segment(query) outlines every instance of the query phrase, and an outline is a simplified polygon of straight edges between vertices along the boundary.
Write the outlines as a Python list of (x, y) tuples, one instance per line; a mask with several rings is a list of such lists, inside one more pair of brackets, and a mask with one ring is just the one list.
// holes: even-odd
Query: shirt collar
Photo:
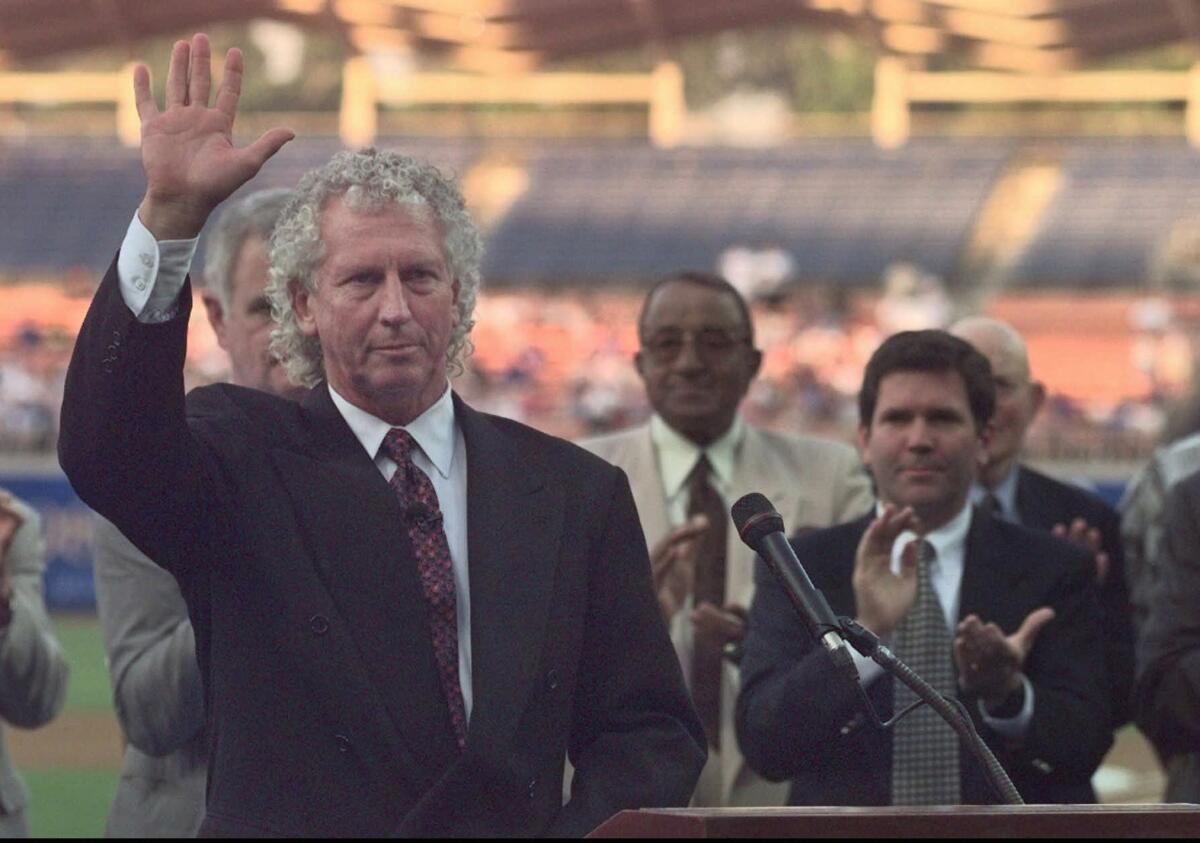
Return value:
[[(1017, 511), (1016, 502), (1019, 465), (1015, 462), (1003, 480), (994, 488), (990, 490), (997, 500), (1000, 506), (1000, 517), (1015, 519)], [(981, 504), (989, 490), (977, 481), (972, 485), (971, 496), (972, 503)]]
[[(444, 478), (449, 476), (455, 452), (455, 416), (451, 390), (448, 384), (440, 398), (428, 409), (407, 425), (402, 426), (412, 437), (434, 467)], [(373, 460), (378, 453), (385, 437), (393, 426), (352, 404), (344, 398), (330, 384), (329, 389), (333, 402), (356, 437)]]
[[(963, 560), (965, 553), (966, 539), (971, 522), (972, 510), (972, 503), (968, 498), (960, 512), (944, 525), (923, 535), (936, 551), (938, 562), (943, 565), (952, 560)], [(900, 551), (910, 542), (919, 537), (916, 533), (906, 530), (898, 536), (894, 545), (893, 558), (897, 558)], [(877, 502), (876, 509), (877, 516), (882, 510), (882, 503)]]
[(720, 484), (727, 488), (732, 480), (738, 449), (744, 436), (745, 424), (737, 413), (730, 428), (720, 437), (706, 448), (702, 448), (669, 426), (657, 413), (650, 419), (650, 437), (657, 453), (665, 491), (668, 500), (679, 492), (701, 455), (706, 454)]

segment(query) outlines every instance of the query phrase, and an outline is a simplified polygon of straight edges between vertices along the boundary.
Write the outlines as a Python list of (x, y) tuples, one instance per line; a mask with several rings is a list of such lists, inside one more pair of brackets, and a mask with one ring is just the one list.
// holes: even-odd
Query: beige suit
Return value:
[[(747, 425), (737, 453), (728, 504), (753, 491), (764, 494), (781, 514), (790, 533), (806, 527), (823, 527), (848, 521), (866, 512), (874, 499), (857, 453), (850, 446), (801, 435), (781, 435)], [(648, 424), (582, 442), (582, 446), (623, 469), (628, 475), (648, 544), (652, 547), (671, 529), (662, 479)], [(786, 795), (786, 784), (773, 785), (754, 775), (744, 764), (736, 743), (734, 712), (738, 688), (737, 670), (727, 664), (722, 688), (720, 753), (712, 752), (701, 783), (717, 775), (721, 805), (759, 805), (782, 804)], [(730, 528), (727, 552), (726, 602), (749, 607), (753, 596), (755, 555)], [(692, 630), (685, 610), (671, 619), (671, 636), (683, 664), (690, 662)], [(705, 801), (698, 790), (697, 803)]]

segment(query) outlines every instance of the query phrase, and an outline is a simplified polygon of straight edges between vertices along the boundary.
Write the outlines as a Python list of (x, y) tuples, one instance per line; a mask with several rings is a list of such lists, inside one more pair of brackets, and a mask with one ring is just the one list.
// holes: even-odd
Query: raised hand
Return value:
[(1077, 518), (1068, 526), (1061, 523), (1055, 525), (1052, 529), (1052, 534), (1058, 537), (1063, 538), (1088, 550), (1093, 554), (1096, 570), (1097, 583), (1101, 585), (1105, 582), (1110, 565), (1110, 560), (1108, 554), (1102, 550), (1102, 536), (1098, 529), (1089, 525), (1085, 519)]
[(920, 531), (919, 520), (910, 506), (900, 509), (889, 503), (868, 527), (857, 548), (852, 581), (857, 610), (856, 620), (876, 634), (882, 636), (890, 634), (905, 616), (915, 601), (917, 586), (917, 560), (915, 543), (910, 543), (904, 550), (901, 557), (901, 569), (898, 575), (891, 571), (891, 557), (893, 545), (900, 534), (906, 530)]
[(142, 135), (141, 152), (147, 183), (146, 193), (138, 212), (142, 222), (159, 240), (197, 237), (212, 209), (257, 173), (264, 163), (295, 135), (282, 128), (270, 129), (249, 146), (240, 149), (233, 146), (232, 131), (242, 84), (243, 60), (239, 49), (229, 49), (214, 107), (209, 106), (211, 87), (211, 49), (207, 36), (196, 33), (191, 42), (179, 41), (173, 46), (167, 78), (164, 109), (160, 112), (151, 93), (149, 69), (142, 63), (135, 68), (133, 82)]
[(973, 614), (964, 619), (958, 626), (953, 647), (953, 657), (959, 673), (959, 685), (965, 692), (978, 694), (988, 709), (996, 708), (1021, 685), (1021, 669), (1041, 629), (1055, 617), (1054, 609), (1042, 607), (1030, 612), (1016, 632), (1007, 637), (995, 623), (983, 623), (979, 617)]

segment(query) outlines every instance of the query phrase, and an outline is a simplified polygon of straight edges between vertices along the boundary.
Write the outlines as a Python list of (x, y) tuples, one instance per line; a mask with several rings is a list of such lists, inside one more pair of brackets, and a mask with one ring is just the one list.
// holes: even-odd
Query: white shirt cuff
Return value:
[(122, 299), (139, 321), (145, 323), (156, 323), (168, 321), (178, 313), (178, 299), (185, 282), (195, 252), (198, 239), (156, 241), (152, 233), (143, 225), (135, 212), (120, 249), (117, 262), (117, 269)]
[(1031, 721), (1034, 707), (1034, 691), (1029, 679), (1022, 673), (1021, 678), (1024, 690), (1024, 698), (1021, 711), (1012, 718), (996, 718), (989, 715), (981, 701), (978, 702), (978, 708), (984, 723), (991, 729), (999, 735), (1010, 738), (1021, 738), (1027, 730)]

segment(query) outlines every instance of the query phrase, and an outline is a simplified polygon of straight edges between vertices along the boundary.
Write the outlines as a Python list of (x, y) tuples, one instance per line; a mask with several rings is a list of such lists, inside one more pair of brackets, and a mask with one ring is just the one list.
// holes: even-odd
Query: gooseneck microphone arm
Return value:
[[(757, 552), (778, 580), (813, 639), (821, 643), (843, 675), (854, 684), (857, 693), (871, 719), (878, 728), (887, 729), (924, 702), (934, 709), (954, 730), (980, 763), (995, 791), (1006, 804), (1024, 804), (1022, 798), (995, 756), (978, 735), (970, 718), (959, 700), (943, 696), (894, 655), (874, 634), (851, 619), (835, 616), (821, 592), (814, 586), (785, 536), (783, 519), (764, 495), (753, 493), (739, 499), (731, 508), (731, 517), (743, 542)], [(873, 660), (892, 676), (913, 690), (919, 700), (885, 722), (880, 719), (863, 688), (846, 641), (863, 655)]]

